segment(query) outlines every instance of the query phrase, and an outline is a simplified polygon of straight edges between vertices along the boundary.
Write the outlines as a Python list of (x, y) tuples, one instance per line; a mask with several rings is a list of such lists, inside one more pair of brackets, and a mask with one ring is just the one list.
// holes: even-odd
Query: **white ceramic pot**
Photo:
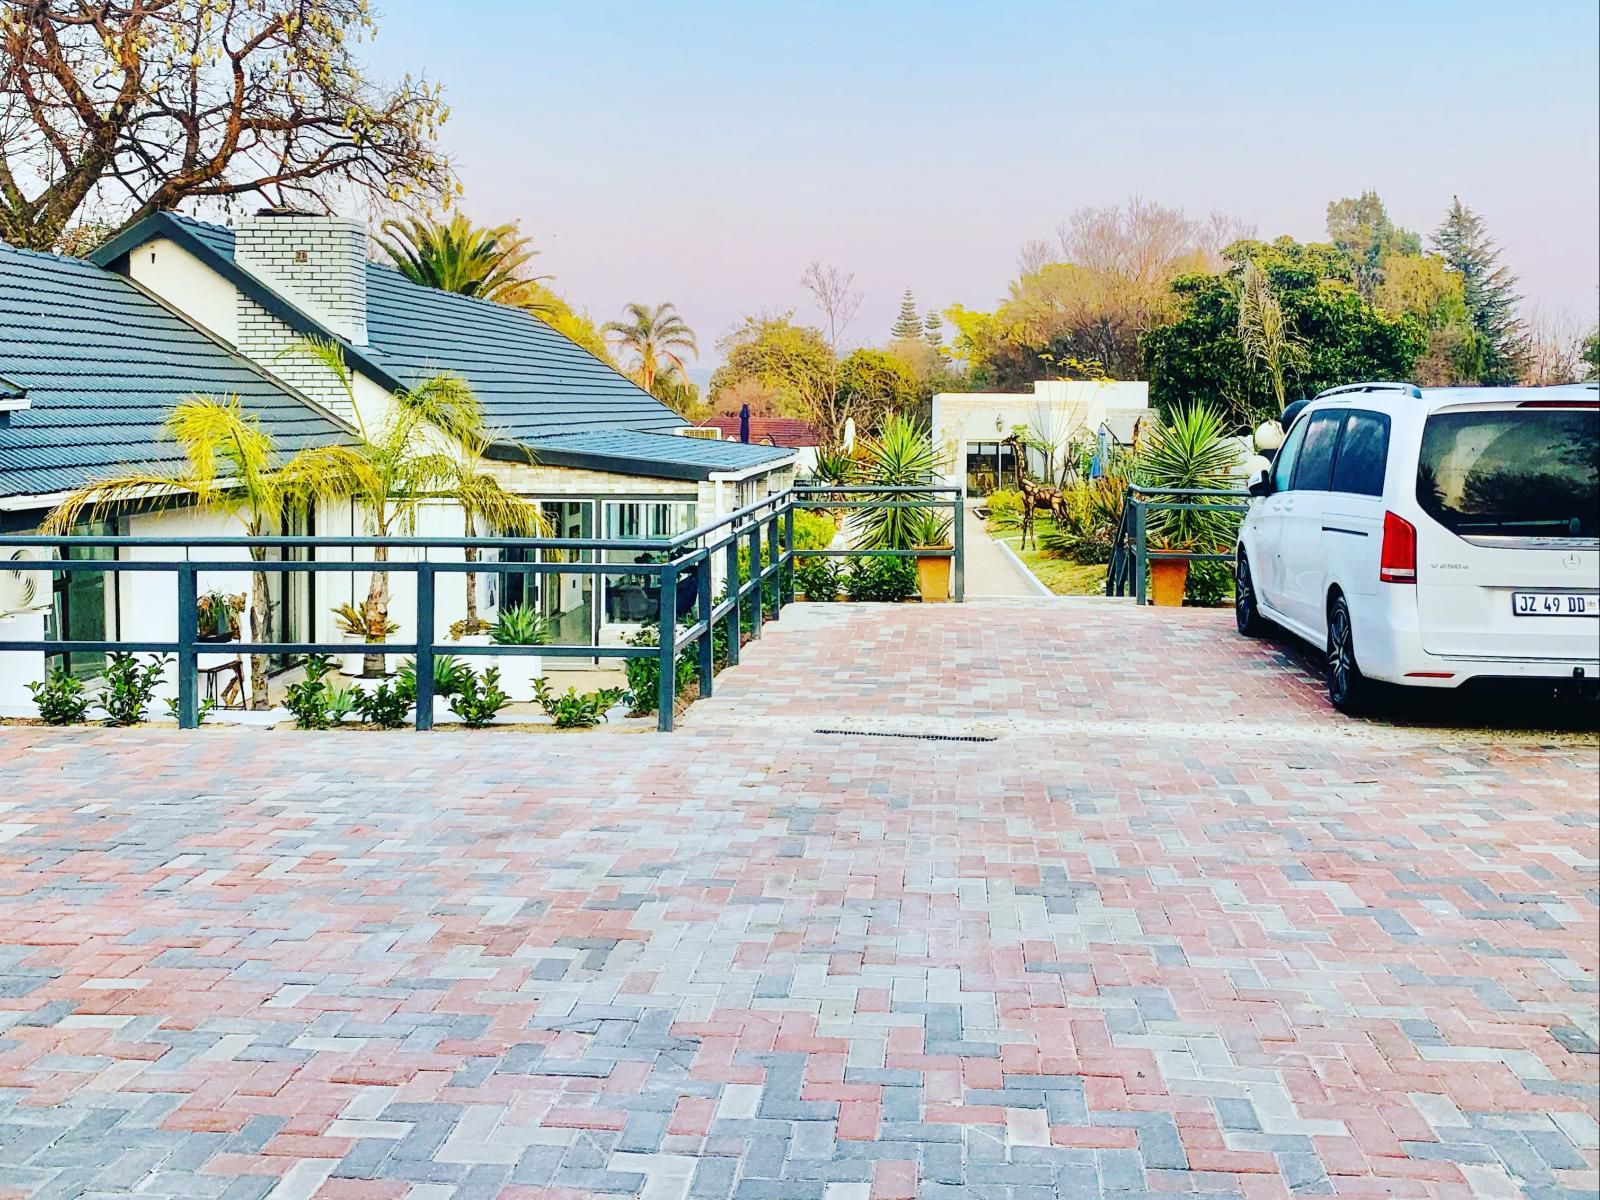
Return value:
[(531, 702), (534, 698), (534, 681), (542, 675), (542, 657), (538, 655), (509, 655), (503, 654), (496, 657), (495, 664), (499, 669), (499, 687), (513, 702)]
[(354, 652), (348, 651), (341, 656), (341, 670), (343, 674), (354, 677), (362, 674), (364, 654), (358, 649), (366, 643), (363, 637), (346, 633), (342, 635), (342, 640), (348, 646), (354, 646), (359, 648)]

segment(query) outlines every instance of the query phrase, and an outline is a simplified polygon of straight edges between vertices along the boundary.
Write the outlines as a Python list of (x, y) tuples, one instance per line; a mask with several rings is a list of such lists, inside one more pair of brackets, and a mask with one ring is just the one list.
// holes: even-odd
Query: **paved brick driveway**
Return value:
[(1175, 1192), (1271, 1200), (1291, 1194), (1576, 1198), (1596, 1189), (1596, 752), (1594, 738), (1391, 729), (1333, 721), (1291, 654), (1232, 638), (1227, 615), (1020, 601), (942, 609), (794, 609), (671, 735), (0, 732), (0, 1196), (451, 1197), (622, 1194), (661, 1197), (1052, 1196), (1112, 1200)]

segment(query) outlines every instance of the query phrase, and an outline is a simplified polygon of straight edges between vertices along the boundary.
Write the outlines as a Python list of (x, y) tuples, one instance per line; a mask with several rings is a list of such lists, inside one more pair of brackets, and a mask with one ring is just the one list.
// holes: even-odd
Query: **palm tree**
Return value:
[[(255, 417), (244, 412), (237, 397), (196, 396), (177, 403), (165, 422), (165, 431), (177, 441), (187, 461), (182, 469), (167, 473), (135, 471), (80, 487), (59, 503), (42, 524), (44, 534), (63, 534), (84, 516), (130, 505), (154, 505), (175, 495), (189, 498), (197, 510), (219, 512), (237, 520), (250, 538), (278, 534), (286, 515), (305, 511), (322, 501), (340, 498), (370, 488), (368, 461), (351, 446), (308, 447), (283, 460)], [(272, 625), (267, 574), (253, 571), (250, 610), (251, 641), (270, 641)], [(266, 655), (251, 655), (251, 708), (268, 708)], [(266, 548), (251, 546), (252, 560), (265, 561)]]
[(654, 307), (635, 302), (625, 306), (630, 320), (608, 322), (601, 331), (615, 338), (620, 348), (631, 352), (636, 360), (632, 375), (642, 388), (653, 393), (658, 379), (675, 373), (687, 380), (687, 370), (680, 351), (698, 354), (695, 335), (677, 312), (674, 303), (665, 302)]
[(376, 241), (401, 273), (415, 283), (447, 292), (489, 300), (538, 313), (555, 311), (540, 281), (549, 278), (527, 274), (527, 265), (537, 253), (514, 224), (478, 226), (459, 213), (447, 223), (416, 218), (385, 220)]
[[(371, 534), (381, 538), (414, 532), (418, 510), (429, 501), (452, 500), (463, 509), (466, 535), (474, 538), (478, 521), (507, 534), (536, 534), (547, 528), (539, 506), (505, 490), (494, 476), (482, 470), (483, 456), (495, 437), (486, 427), (479, 402), (464, 378), (448, 373), (437, 374), (393, 394), (391, 406), (378, 423), (369, 425), (356, 402), (353, 377), (339, 345), (329, 339), (307, 338), (292, 350), (325, 366), (340, 383), (355, 417), (362, 443), (356, 449), (367, 469), (350, 494), (367, 508)], [(388, 571), (373, 570), (362, 612), (367, 630), (386, 629), (389, 603)], [(362, 672), (370, 677), (384, 673), (382, 653), (366, 654)], [(476, 577), (467, 574), (468, 616), (476, 615)], [(388, 562), (387, 546), (374, 547), (374, 562)], [(477, 561), (477, 548), (467, 547), (468, 561)]]
[(1307, 350), (1275, 293), (1267, 274), (1253, 261), (1246, 261), (1239, 283), (1238, 335), (1248, 361), (1259, 364), (1266, 372), (1279, 413), (1287, 406), (1287, 376), (1304, 368), (1308, 362)]

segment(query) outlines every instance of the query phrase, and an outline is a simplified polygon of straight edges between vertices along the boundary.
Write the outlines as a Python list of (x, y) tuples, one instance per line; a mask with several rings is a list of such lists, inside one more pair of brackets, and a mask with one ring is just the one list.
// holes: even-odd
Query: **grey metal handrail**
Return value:
[[(175, 639), (0, 639), (0, 652), (167, 653), (177, 657), (178, 724), (185, 729), (199, 724), (198, 657), (219, 644), (199, 639), (198, 582), (199, 573), (329, 573), (381, 571), (414, 576), (416, 584), (416, 639), (357, 643), (365, 654), (410, 653), (416, 658), (416, 728), (432, 728), (435, 655), (538, 655), (542, 657), (658, 659), (658, 729), (673, 729), (677, 655), (695, 645), (701, 695), (713, 694), (715, 629), (725, 622), (730, 664), (738, 662), (743, 610), (750, 603), (750, 635), (760, 637), (770, 584), (777, 581), (773, 620), (793, 598), (792, 571), (795, 558), (840, 552), (867, 557), (912, 555), (953, 558), (953, 599), (964, 600), (964, 558), (960, 487), (857, 487), (790, 487), (674, 537), (636, 540), (540, 537), (206, 536), (202, 537), (0, 534), (0, 549), (30, 548), (49, 552), (36, 561), (6, 560), (4, 569), (58, 573), (171, 573), (176, 579), (178, 632)], [(434, 641), (436, 576), (509, 571), (539, 575), (643, 576), (659, 581), (657, 646), (491, 645), (440, 644)], [(794, 550), (794, 512), (799, 509), (875, 507), (951, 507), (954, 513), (953, 547), (910, 550)], [(59, 549), (238, 549), (239, 556), (222, 560), (54, 558)], [(587, 562), (432, 561), (427, 550), (554, 550), (595, 557)], [(266, 642), (226, 642), (229, 651), (245, 654), (332, 654), (350, 652), (352, 643)], [(319, 548), (352, 550), (349, 561), (254, 559), (251, 550), (309, 550)], [(692, 623), (679, 626), (678, 580), (692, 573), (695, 583)], [(605, 563), (602, 552), (617, 550), (661, 554), (661, 562)], [(713, 598), (713, 561), (725, 554), (727, 588), (720, 603)], [(861, 496), (892, 495), (890, 500), (831, 503), (817, 494), (844, 491)], [(415, 558), (355, 558), (354, 550), (418, 550)], [(740, 570), (740, 551), (749, 550), (749, 571)]]
[(1156, 511), (1248, 512), (1248, 504), (1217, 503), (1226, 500), (1249, 500), (1250, 492), (1236, 489), (1161, 488), (1130, 484), (1125, 495), (1124, 507), (1114, 537), (1111, 562), (1106, 575), (1106, 595), (1117, 597), (1132, 595), (1139, 605), (1147, 604), (1146, 581), (1149, 563), (1153, 560), (1212, 561), (1232, 561), (1232, 553), (1220, 553), (1151, 549), (1148, 544), (1149, 514)]

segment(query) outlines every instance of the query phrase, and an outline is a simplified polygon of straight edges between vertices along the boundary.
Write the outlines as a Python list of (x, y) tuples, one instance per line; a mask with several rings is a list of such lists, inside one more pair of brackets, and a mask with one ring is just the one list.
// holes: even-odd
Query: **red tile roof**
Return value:
[[(819, 446), (820, 438), (815, 427), (800, 419), (751, 416), (750, 421), (750, 443), (791, 448)], [(738, 440), (740, 433), (740, 417), (735, 413), (710, 418), (700, 423), (702, 427), (717, 428), (726, 440)]]

